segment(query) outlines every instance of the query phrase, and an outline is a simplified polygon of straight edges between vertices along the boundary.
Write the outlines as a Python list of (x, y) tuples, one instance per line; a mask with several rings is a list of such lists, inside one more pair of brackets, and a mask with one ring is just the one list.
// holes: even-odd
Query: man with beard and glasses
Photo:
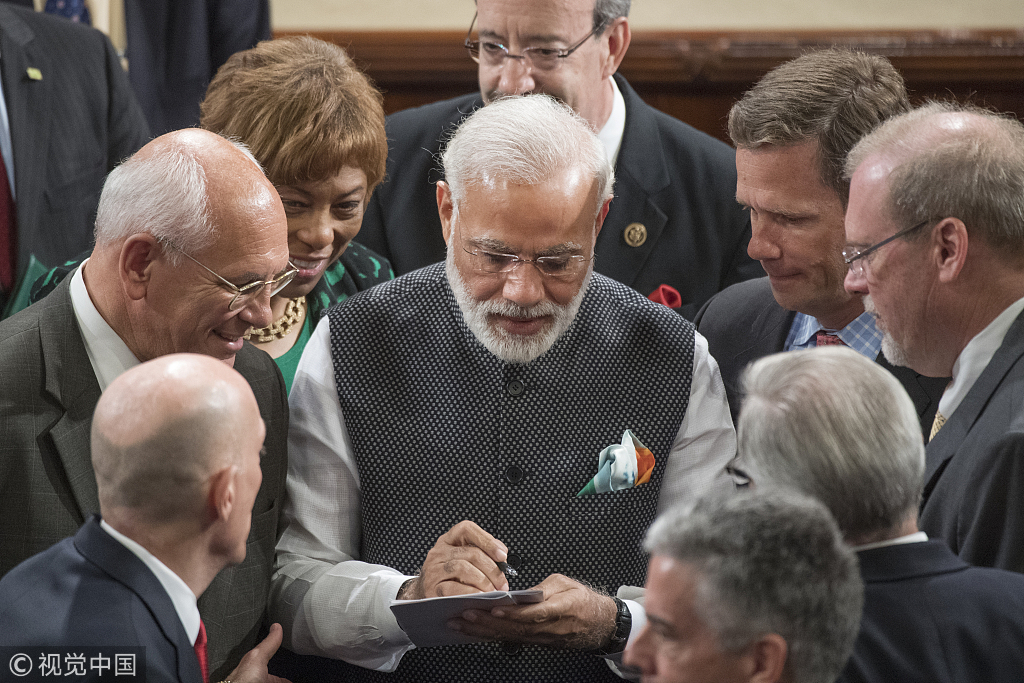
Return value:
[(844, 284), (849, 292), (864, 295), (865, 309), (874, 313), (884, 336), (882, 350), (889, 361), (929, 376), (953, 376), (941, 398), (927, 449), (919, 528), (933, 538), (944, 540), (961, 558), (972, 564), (1024, 572), (1024, 301), (1024, 126), (1014, 118), (966, 106), (932, 103), (886, 122), (851, 151), (845, 168), (851, 180), (844, 255), (850, 268)]
[[(502, 99), (465, 120), (442, 157), (447, 180), (437, 184), (437, 203), (447, 247), (447, 260), (375, 287), (332, 309), (306, 348), (293, 384), (285, 531), (279, 545), (271, 613), (285, 625), (285, 648), (342, 661), (316, 660), (318, 675), (335, 668), (344, 680), (599, 681), (617, 676), (598, 655), (615, 658), (646, 620), (637, 597), (648, 565), (639, 541), (660, 508), (710, 492), (725, 494), (732, 486), (723, 468), (735, 452), (735, 436), (721, 379), (704, 339), (681, 317), (594, 271), (594, 244), (608, 211), (614, 176), (598, 140), (583, 119), (548, 96)], [(440, 627), (479, 642), (418, 650), (388, 609), (392, 600), (533, 587), (544, 591), (541, 604), (467, 612)], [(631, 441), (627, 429), (654, 455), (653, 471), (631, 487), (578, 496), (598, 471), (599, 455), (608, 445)], [(615, 446), (619, 463), (630, 462), (627, 446)], [(507, 579), (495, 563), (506, 562), (516, 573)]]
[(616, 194), (595, 247), (595, 271), (632, 287), (646, 297), (667, 284), (679, 291), (682, 314), (690, 320), (704, 301), (730, 284), (765, 275), (759, 264), (747, 255), (750, 221), (733, 199), (736, 176), (731, 147), (646, 104), (617, 71), (630, 44), (629, 0), (476, 0), (477, 12), (465, 41), (469, 56), (478, 63), (479, 92), (389, 115), (386, 125), (390, 147), (386, 177), (367, 205), (360, 241), (390, 260), (398, 275), (443, 260), (446, 253), (434, 200), (433, 181), (445, 179), (436, 162), (445, 141), (465, 116), (503, 96), (543, 93), (561, 100), (587, 121), (597, 133), (617, 177)]

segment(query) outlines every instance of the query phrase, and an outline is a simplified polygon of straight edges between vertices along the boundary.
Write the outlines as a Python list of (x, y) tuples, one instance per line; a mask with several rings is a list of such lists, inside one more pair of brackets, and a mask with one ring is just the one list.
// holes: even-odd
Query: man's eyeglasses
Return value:
[(907, 235), (931, 223), (933, 219), (926, 220), (903, 230), (873, 245), (862, 250), (852, 246), (845, 247), (842, 251), (842, 255), (849, 268), (849, 272), (857, 277), (862, 276), (870, 260), (869, 257), (880, 248), (899, 238)]
[(161, 239), (161, 243), (179, 252), (217, 278), (228, 290), (234, 294), (229, 304), (229, 310), (233, 311), (245, 307), (255, 300), (265, 288), (269, 287), (271, 296), (278, 295), (294, 278), (299, 270), (289, 261), (289, 266), (283, 273), (272, 279), (264, 281), (258, 280), (239, 287), (224, 278), (169, 241)]
[(605, 27), (605, 23), (599, 23), (579, 42), (567, 49), (536, 47), (528, 47), (523, 49), (521, 54), (517, 55), (511, 54), (503, 44), (491, 41), (472, 40), (471, 36), (477, 15), (475, 14), (466, 38), (464, 44), (471, 58), (476, 62), (489, 67), (501, 66), (505, 59), (528, 60), (536, 70), (553, 70), (561, 64), (560, 60), (565, 59), (582, 46), (589, 39), (600, 32)]
[(556, 279), (568, 280), (579, 276), (596, 257), (587, 258), (581, 255), (573, 255), (569, 254), (537, 257), (532, 259), (525, 259), (513, 254), (507, 254), (481, 249), (469, 249), (463, 244), (462, 249), (472, 257), (471, 264), (474, 270), (479, 273), (492, 274), (510, 273), (518, 264), (532, 264), (544, 276)]

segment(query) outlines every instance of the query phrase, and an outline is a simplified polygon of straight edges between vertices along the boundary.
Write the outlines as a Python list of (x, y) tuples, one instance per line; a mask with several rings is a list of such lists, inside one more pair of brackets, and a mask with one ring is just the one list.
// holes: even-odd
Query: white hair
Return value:
[[(169, 242), (189, 255), (210, 246), (217, 230), (212, 221), (206, 174), (195, 150), (182, 145), (173, 145), (150, 154), (133, 156), (114, 169), (105, 181), (98, 205), (95, 229), (96, 246), (106, 246), (140, 233), (148, 233), (162, 242)], [(262, 168), (245, 145), (235, 140), (228, 140), (237, 148), (262, 172)], [(173, 265), (180, 263), (181, 255), (173, 249), (166, 251), (168, 261)]]
[(742, 385), (746, 397), (738, 420), (739, 457), (757, 487), (789, 487), (821, 500), (830, 510), (847, 538), (884, 538), (903, 525), (908, 515), (915, 515), (920, 500), (924, 467), (924, 447), (918, 415), (911, 400), (898, 380), (880, 365), (845, 347), (828, 347), (776, 354), (758, 360), (743, 374)]
[(612, 196), (614, 173), (603, 146), (588, 123), (570, 108), (547, 95), (503, 97), (475, 112), (462, 123), (449, 141), (442, 157), (445, 178), (451, 192), (453, 208), (457, 211), (469, 184), (491, 186), (495, 183), (504, 182), (525, 185), (537, 185), (567, 171), (580, 170), (594, 179), (598, 188), (595, 216), (606, 200)]

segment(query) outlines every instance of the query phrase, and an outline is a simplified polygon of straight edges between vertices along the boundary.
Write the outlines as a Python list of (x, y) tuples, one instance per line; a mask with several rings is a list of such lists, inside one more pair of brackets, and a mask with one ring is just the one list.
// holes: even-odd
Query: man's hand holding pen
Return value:
[(467, 594), (510, 589), (504, 574), (496, 563), (507, 560), (508, 550), (505, 545), (471, 521), (462, 521), (439, 538), (428, 554), (416, 579), (406, 583), (398, 595), (398, 599), (421, 599), (427, 597)]
[[(544, 591), (544, 599), (541, 603), (500, 607), (488, 611), (470, 610), (448, 623), (449, 628), (486, 640), (536, 644), (559, 648), (593, 650), (607, 645), (615, 630), (616, 605), (613, 599), (563, 575), (553, 573), (533, 588)], [(418, 577), (405, 583), (397, 599), (416, 599), (510, 589), (505, 573), (508, 550), (504, 544), (473, 522), (463, 521), (441, 536), (427, 555)]]

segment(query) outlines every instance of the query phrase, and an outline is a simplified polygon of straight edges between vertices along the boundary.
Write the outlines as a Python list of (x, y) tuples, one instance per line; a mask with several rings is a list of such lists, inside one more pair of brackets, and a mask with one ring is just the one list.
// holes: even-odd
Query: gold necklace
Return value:
[(283, 316), (274, 321), (270, 326), (262, 328), (250, 328), (242, 339), (248, 340), (255, 335), (254, 343), (265, 343), (286, 337), (297, 323), (304, 319), (306, 304), (305, 297), (297, 297), (289, 300)]

